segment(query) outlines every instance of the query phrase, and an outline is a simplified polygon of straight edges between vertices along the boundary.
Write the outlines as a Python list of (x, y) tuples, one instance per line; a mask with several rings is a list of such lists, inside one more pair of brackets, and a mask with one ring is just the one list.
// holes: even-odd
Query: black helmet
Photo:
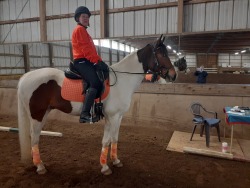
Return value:
[(76, 9), (74, 17), (76, 22), (78, 22), (77, 18), (82, 14), (88, 14), (90, 18), (91, 14), (88, 8), (84, 6), (81, 6)]

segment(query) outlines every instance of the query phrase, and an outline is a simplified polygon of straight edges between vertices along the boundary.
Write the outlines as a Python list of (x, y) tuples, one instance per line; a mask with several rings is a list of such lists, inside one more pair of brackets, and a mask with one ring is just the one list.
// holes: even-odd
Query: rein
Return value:
[(112, 70), (110, 71), (113, 72), (115, 76), (115, 83), (108, 86), (114, 86), (117, 82), (117, 77), (116, 73), (129, 74), (135, 74), (139, 75), (143, 74), (141, 75), (152, 74), (150, 73), (135, 73), (123, 71), (115, 71), (110, 67), (108, 68)]

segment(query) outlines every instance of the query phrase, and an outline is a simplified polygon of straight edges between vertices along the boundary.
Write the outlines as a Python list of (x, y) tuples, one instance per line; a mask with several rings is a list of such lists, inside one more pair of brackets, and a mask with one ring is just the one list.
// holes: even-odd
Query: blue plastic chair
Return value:
[[(206, 110), (200, 103), (196, 102), (195, 102), (191, 104), (190, 109), (190, 110), (193, 115), (194, 116), (192, 122), (193, 120), (194, 125), (190, 141), (192, 141), (193, 136), (196, 129), (197, 125), (200, 125), (201, 127), (200, 134), (201, 138), (203, 135), (204, 129), (205, 127), (206, 142), (206, 146), (209, 147), (210, 137), (210, 128), (212, 127), (216, 127), (218, 136), (219, 142), (221, 142), (220, 137), (220, 129), (219, 124), (221, 120), (219, 119), (217, 119), (217, 113), (215, 112)], [(213, 116), (212, 118), (210, 117), (205, 117), (205, 115)]]

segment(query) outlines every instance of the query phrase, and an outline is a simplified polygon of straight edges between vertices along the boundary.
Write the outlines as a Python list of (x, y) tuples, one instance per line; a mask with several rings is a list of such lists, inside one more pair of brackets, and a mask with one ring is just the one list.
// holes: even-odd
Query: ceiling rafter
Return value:
[[(250, 53), (250, 31), (242, 31), (238, 32), (226, 32), (208, 33), (204, 33), (192, 34), (186, 35), (166, 36), (165, 44), (170, 46), (176, 50), (180, 49), (181, 52), (192, 53), (233, 53), (238, 52), (242, 50), (247, 49), (247, 53)], [(142, 37), (140, 38), (131, 38), (115, 39), (118, 41), (125, 44), (133, 46), (137, 48), (143, 48), (146, 44), (154, 42), (158, 36), (147, 36), (147, 38)]]

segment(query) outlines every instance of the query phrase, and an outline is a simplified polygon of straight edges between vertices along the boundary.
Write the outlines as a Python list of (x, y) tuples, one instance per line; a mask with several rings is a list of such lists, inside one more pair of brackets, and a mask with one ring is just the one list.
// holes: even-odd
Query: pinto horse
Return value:
[[(169, 58), (162, 36), (153, 44), (148, 44), (143, 48), (128, 55), (118, 63), (111, 66), (109, 78), (111, 86), (108, 96), (103, 101), (103, 113), (105, 118), (104, 133), (102, 141), (102, 147), (100, 157), (101, 171), (105, 176), (113, 173), (107, 164), (107, 157), (110, 148), (110, 157), (115, 167), (122, 167), (123, 165), (117, 155), (117, 147), (120, 124), (124, 114), (129, 108), (133, 94), (142, 81), (147, 71), (157, 72), (162, 78), (174, 81), (177, 75), (176, 71)], [(61, 96), (62, 83), (65, 77), (64, 72), (54, 68), (43, 68), (26, 73), (22, 76), (18, 85), (18, 116), (19, 136), (21, 152), (21, 161), (27, 162), (32, 160), (37, 169), (37, 174), (43, 174), (47, 171), (41, 159), (39, 151), (39, 139), (41, 131), (46, 121), (47, 115), (53, 108), (69, 114), (79, 116), (82, 108), (82, 102), (77, 102), (66, 100)]]

